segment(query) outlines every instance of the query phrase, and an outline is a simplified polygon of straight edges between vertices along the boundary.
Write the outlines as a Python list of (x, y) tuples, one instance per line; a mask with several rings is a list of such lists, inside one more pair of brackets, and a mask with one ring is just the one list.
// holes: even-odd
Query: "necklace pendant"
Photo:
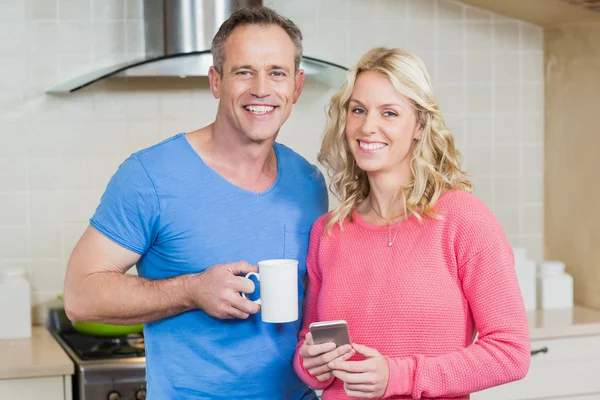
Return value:
[(394, 243), (390, 241), (388, 244), (388, 245), (390, 248), (393, 244)]

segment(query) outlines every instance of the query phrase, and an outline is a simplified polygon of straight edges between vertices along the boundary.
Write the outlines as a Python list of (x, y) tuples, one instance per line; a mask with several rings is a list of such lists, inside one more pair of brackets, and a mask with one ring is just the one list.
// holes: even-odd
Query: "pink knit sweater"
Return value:
[[(528, 371), (530, 358), (529, 338), (526, 315), (514, 268), (513, 253), (500, 225), (487, 207), (473, 196), (464, 192), (452, 191), (442, 195), (435, 208), (442, 219), (425, 218), (422, 224), (412, 217), (400, 223), (397, 237), (392, 247), (388, 247), (388, 227), (369, 224), (354, 211), (354, 224), (346, 221), (342, 232), (336, 224), (332, 229), (332, 236), (323, 236), (325, 215), (313, 225), (307, 262), (308, 278), (304, 319), (294, 362), (296, 372), (304, 382), (316, 389), (324, 389), (323, 399), (347, 399), (342, 382), (336, 378), (326, 382), (319, 382), (304, 369), (298, 351), (312, 322), (342, 319), (347, 320), (352, 341), (375, 349), (387, 357), (390, 373), (385, 398), (443, 399), (448, 398), (468, 399), (470, 393), (523, 378)], [(350, 360), (365, 359), (356, 353)], [(392, 224), (392, 236), (397, 227)]]

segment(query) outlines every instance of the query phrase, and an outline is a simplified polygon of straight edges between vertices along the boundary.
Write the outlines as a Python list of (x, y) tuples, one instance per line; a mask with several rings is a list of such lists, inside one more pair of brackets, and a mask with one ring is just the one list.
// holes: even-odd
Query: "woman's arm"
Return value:
[[(321, 374), (315, 373), (321, 380), (311, 374), (304, 366), (305, 361), (301, 354), (308, 354), (308, 346), (317, 347), (312, 345), (311, 339), (306, 345), (307, 333), (310, 339), (309, 328), (310, 324), (318, 320), (317, 304), (322, 280), (322, 275), (318, 263), (318, 251), (324, 228), (324, 217), (315, 222), (311, 232), (308, 255), (307, 256), (307, 268), (308, 282), (305, 297), (303, 320), (303, 324), (298, 336), (299, 338), (294, 358), (294, 368), (296, 373), (302, 381), (311, 387), (319, 390), (327, 388), (333, 381), (334, 378), (329, 371)], [(325, 369), (328, 371), (327, 362), (324, 362)], [(312, 349), (317, 352), (323, 349)]]
[(511, 247), (506, 239), (499, 223), (485, 206), (474, 204), (470, 211), (462, 213), (450, 238), (458, 268), (458, 273), (464, 296), (468, 303), (466, 319), (472, 316), (478, 335), (476, 342), (459, 351), (435, 357), (419, 355), (403, 358), (388, 358), (390, 376), (386, 397), (393, 394), (410, 395), (416, 399), (423, 397), (452, 397), (474, 392), (524, 378), (528, 371), (530, 360), (530, 343), (526, 313), (514, 266), (514, 258)]

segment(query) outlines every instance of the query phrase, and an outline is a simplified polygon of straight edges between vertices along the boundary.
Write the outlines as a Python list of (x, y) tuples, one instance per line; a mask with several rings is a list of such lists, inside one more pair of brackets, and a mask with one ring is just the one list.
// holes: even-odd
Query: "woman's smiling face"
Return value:
[(350, 149), (359, 167), (370, 175), (389, 172), (403, 174), (408, 171), (413, 147), (415, 140), (420, 134), (421, 130), (417, 121), (414, 108), (410, 100), (400, 94), (384, 74), (373, 71), (359, 73), (355, 82), (349, 104), (346, 121), (346, 138)]

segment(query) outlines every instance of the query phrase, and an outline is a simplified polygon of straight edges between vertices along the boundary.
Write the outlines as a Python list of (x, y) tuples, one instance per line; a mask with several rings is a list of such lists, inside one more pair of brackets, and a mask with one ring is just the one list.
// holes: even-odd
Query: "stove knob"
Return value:
[(121, 397), (120, 393), (116, 391), (111, 391), (113, 392), (108, 393), (107, 398), (107, 400), (120, 400), (121, 398)]
[(146, 398), (146, 390), (142, 389), (141, 389), (137, 391), (136, 391), (135, 395), (135, 399), (138, 400), (145, 400)]

